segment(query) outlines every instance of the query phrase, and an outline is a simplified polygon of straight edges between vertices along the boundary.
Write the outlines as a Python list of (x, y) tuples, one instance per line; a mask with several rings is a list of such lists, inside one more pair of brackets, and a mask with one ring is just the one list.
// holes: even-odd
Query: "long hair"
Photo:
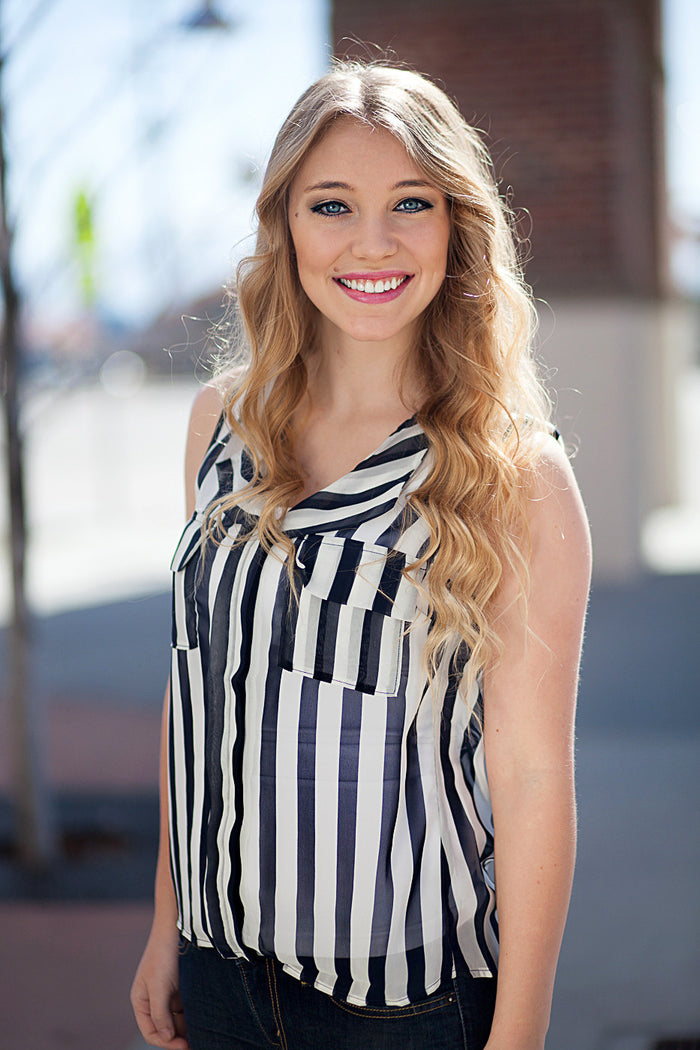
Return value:
[(262, 547), (291, 553), (292, 545), (278, 523), (303, 486), (289, 422), (307, 392), (307, 358), (315, 340), (315, 311), (299, 282), (288, 221), (288, 189), (310, 150), (338, 118), (350, 118), (392, 134), (447, 200), (451, 217), (446, 279), (423, 315), (416, 349), (427, 397), (415, 416), (429, 440), (430, 471), (408, 502), (429, 528), (430, 540), (420, 559), (405, 570), (412, 578), (426, 566), (424, 591), (431, 623), (425, 656), (430, 677), (457, 639), (470, 649), (466, 688), (499, 650), (498, 636), (489, 610), (507, 569), (516, 571), (525, 601), (528, 587), (527, 474), (536, 459), (531, 432), (546, 425), (549, 403), (537, 378), (531, 350), (535, 313), (518, 261), (511, 215), (496, 186), (489, 155), (478, 133), (468, 125), (443, 91), (418, 73), (378, 63), (341, 62), (304, 92), (283, 125), (274, 144), (257, 204), (257, 250), (240, 264), (232, 294), (243, 328), (233, 357), (247, 365), (228, 386), (225, 399), (228, 423), (252, 454), (253, 478), (244, 491), (222, 498), (210, 512), (209, 529), (213, 534), (224, 510), (254, 497), (261, 510), (256, 526)]

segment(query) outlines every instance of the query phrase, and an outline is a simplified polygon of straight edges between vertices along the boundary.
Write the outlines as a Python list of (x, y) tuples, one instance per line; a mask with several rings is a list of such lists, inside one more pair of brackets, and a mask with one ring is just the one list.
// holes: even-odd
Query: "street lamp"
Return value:
[(211, 29), (230, 30), (234, 28), (234, 24), (219, 14), (214, 8), (212, 0), (204, 0), (199, 7), (193, 14), (183, 20), (181, 24), (184, 28), (191, 29)]

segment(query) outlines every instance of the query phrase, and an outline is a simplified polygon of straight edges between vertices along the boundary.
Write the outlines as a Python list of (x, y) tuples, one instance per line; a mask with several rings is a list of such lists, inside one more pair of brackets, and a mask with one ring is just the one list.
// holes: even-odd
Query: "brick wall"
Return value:
[(432, 0), (333, 0), (333, 36), (336, 54), (368, 55), (374, 52), (347, 37), (392, 49), (401, 60), (434, 77), (457, 100), (464, 115), (485, 132), (504, 192), (512, 188), (512, 201), (531, 244), (527, 276), (539, 294), (657, 294), (664, 284), (661, 217), (664, 207), (659, 89), (660, 81), (659, 0)]

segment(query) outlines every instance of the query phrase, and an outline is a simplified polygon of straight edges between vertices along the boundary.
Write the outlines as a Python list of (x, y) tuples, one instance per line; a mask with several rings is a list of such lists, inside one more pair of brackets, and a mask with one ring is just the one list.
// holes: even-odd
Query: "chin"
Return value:
[(353, 326), (343, 329), (344, 334), (358, 342), (367, 343), (381, 343), (402, 338), (404, 333), (402, 328), (398, 328), (394, 326), (381, 326), (376, 324), (365, 324)]

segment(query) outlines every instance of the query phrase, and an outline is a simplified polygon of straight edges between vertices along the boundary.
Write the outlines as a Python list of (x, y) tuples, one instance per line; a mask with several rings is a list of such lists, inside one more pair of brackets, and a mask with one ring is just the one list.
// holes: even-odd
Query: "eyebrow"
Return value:
[[(319, 190), (330, 190), (339, 189), (352, 192), (353, 188), (350, 184), (340, 181), (329, 180), (316, 183), (305, 188), (304, 192), (308, 193)], [(390, 189), (394, 190), (404, 188), (435, 188), (432, 183), (425, 180), (410, 179), (398, 182)]]

